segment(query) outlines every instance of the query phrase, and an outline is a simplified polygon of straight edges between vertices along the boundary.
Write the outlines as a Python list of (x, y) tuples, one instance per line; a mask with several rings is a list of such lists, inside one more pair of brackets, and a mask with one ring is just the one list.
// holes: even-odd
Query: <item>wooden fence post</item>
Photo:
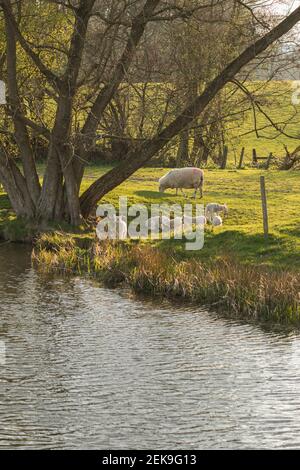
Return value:
[(260, 180), (261, 196), (262, 206), (263, 218), (264, 236), (266, 240), (268, 239), (269, 231), (268, 217), (267, 200), (265, 182), (265, 177), (261, 175)]
[(269, 157), (267, 159), (266, 166), (266, 170), (268, 170), (270, 166), (273, 156), (272, 151), (269, 155)]
[(257, 165), (258, 162), (257, 157), (256, 149), (254, 148), (252, 151), (252, 157), (253, 155), (252, 161), (253, 165)]
[(238, 169), (241, 169), (243, 165), (244, 155), (245, 151), (245, 147), (243, 147), (241, 152), (240, 159), (238, 167)]

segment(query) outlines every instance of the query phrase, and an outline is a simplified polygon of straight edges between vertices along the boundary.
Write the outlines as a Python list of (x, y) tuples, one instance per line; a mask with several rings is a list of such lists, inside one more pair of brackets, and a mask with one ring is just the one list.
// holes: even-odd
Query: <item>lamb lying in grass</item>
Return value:
[(191, 217), (187, 216), (183, 217), (183, 223), (187, 225), (191, 225), (202, 226), (207, 224), (207, 220), (206, 216), (202, 215), (195, 217)]
[(205, 209), (205, 215), (211, 224), (214, 217), (215, 216), (217, 216), (222, 213), (224, 216), (228, 214), (228, 208), (226, 204), (211, 203), (207, 205)]
[(172, 220), (170, 222), (170, 228), (176, 232), (178, 230), (182, 227), (183, 229), (186, 228), (190, 227), (193, 225), (199, 226), (203, 226), (207, 224), (207, 220), (205, 216), (201, 215), (200, 216), (194, 217), (187, 216), (183, 217), (176, 217)]
[(150, 229), (152, 233), (158, 233), (160, 232), (165, 233), (171, 230), (178, 231), (181, 227), (184, 229), (192, 226), (193, 224), (197, 226), (202, 226), (206, 225), (207, 221), (206, 217), (202, 215), (197, 217), (188, 217), (190, 216), (182, 217), (176, 217), (172, 220), (166, 216), (161, 215), (150, 218), (145, 222), (145, 226), (148, 232)]
[[(109, 238), (114, 238), (118, 239), (123, 240), (127, 238), (127, 223), (123, 220), (122, 216), (118, 216), (112, 215), (104, 219), (99, 222), (96, 228), (96, 233), (99, 240), (105, 240)], [(114, 230), (109, 230), (109, 225), (116, 228), (116, 232), (114, 234)]]
[(199, 189), (201, 199), (203, 197), (203, 193), (204, 173), (202, 169), (196, 168), (191, 168), (187, 168), (175, 169), (170, 171), (159, 180), (159, 192), (164, 192), (167, 188), (176, 189), (176, 196), (179, 188), (183, 193), (182, 189), (195, 189), (194, 198), (196, 198), (197, 190)]
[(166, 216), (161, 215), (159, 216), (155, 216), (150, 218), (145, 222), (145, 226), (147, 230), (151, 230), (151, 232), (156, 233), (169, 231), (171, 223), (170, 218)]
[(219, 216), (215, 216), (217, 215), (213, 216), (212, 223), (213, 226), (221, 226), (223, 225), (223, 221), (221, 217)]

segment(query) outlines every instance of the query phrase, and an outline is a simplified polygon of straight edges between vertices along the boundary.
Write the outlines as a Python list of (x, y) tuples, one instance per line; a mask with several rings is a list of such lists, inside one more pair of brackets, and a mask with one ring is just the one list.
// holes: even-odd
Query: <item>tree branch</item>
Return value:
[(96, 0), (80, 0), (79, 6), (76, 10), (75, 23), (71, 40), (71, 43), (68, 55), (68, 62), (64, 76), (62, 79), (63, 82), (67, 82), (68, 86), (70, 90), (70, 94), (74, 93), (81, 64), (85, 41), (87, 29), (88, 22), (91, 15), (92, 10)]
[(6, 9), (4, 9), (7, 53), (7, 74), (8, 96), (9, 110), (12, 116), (15, 132), (15, 136), (19, 149), (25, 176), (26, 182), (31, 198), (35, 205), (37, 205), (40, 193), (40, 185), (36, 169), (31, 146), (29, 137), (26, 126), (20, 117), (23, 115), (22, 108), (22, 103), (20, 99), (17, 78), (17, 70), (16, 41), (15, 32)]
[(300, 21), (300, 7), (298, 7), (285, 19), (260, 39), (255, 42), (248, 47), (235, 59), (206, 87), (205, 91), (180, 113), (178, 117), (166, 127), (163, 131), (159, 133), (150, 141), (131, 151), (123, 162), (93, 183), (81, 196), (81, 208), (83, 216), (88, 216), (90, 212), (100, 199), (107, 193), (122, 182), (154, 156), (161, 149), (174, 137), (187, 127), (207, 106), (221, 89), (246, 65), (258, 55), (267, 49), (274, 42), (289, 31), (294, 25)]
[(104, 87), (98, 95), (82, 129), (82, 135), (88, 137), (93, 137), (97, 129), (98, 123), (100, 121), (107, 106), (111, 100), (127, 72), (130, 66), (137, 47), (144, 33), (147, 24), (160, 0), (147, 0), (141, 12), (133, 19), (131, 31), (126, 45), (122, 55), (115, 68), (111, 82)]
[(49, 69), (46, 66), (39, 57), (33, 50), (25, 39), (20, 31), (17, 23), (14, 17), (11, 6), (10, 0), (0, 0), (0, 5), (5, 13), (6, 17), (14, 31), (16, 37), (21, 46), (28, 55), (32, 60), (41, 73), (45, 76), (48, 81), (56, 87), (60, 86), (61, 82), (59, 77)]

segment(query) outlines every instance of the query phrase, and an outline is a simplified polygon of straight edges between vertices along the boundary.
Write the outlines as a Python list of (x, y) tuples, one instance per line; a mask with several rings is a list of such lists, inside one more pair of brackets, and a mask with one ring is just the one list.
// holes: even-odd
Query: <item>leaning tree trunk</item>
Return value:
[(63, 200), (62, 193), (63, 195), (63, 176), (60, 163), (59, 158), (52, 143), (50, 143), (48, 150), (47, 162), (38, 209), (38, 218), (47, 221), (59, 221), (63, 220), (64, 213)]
[(119, 184), (121, 183), (149, 160), (172, 139), (190, 125), (196, 117), (200, 115), (217, 94), (227, 83), (231, 81), (240, 70), (258, 55), (267, 49), (267, 48), (299, 22), (300, 18), (300, 6), (284, 20), (264, 36), (248, 47), (221, 72), (191, 104), (182, 111), (173, 122), (170, 123), (167, 127), (151, 140), (144, 143), (138, 148), (129, 153), (125, 161), (107, 173), (92, 184), (82, 195), (80, 199), (82, 212), (83, 216), (88, 216), (93, 210), (98, 201), (106, 194)]
[(17, 216), (33, 218), (35, 215), (35, 207), (27, 187), (25, 179), (17, 166), (13, 160), (4, 154), (4, 153), (0, 148), (0, 181), (7, 193), (12, 206)]
[(14, 125), (16, 143), (17, 143), (19, 149), (27, 187), (34, 204), (36, 207), (40, 194), (40, 185), (35, 165), (34, 158), (27, 129), (22, 119), (22, 105), (19, 94), (17, 79), (17, 69), (16, 40), (15, 31), (11, 22), (9, 9), (4, 11), (5, 25), (7, 40), (7, 52), (6, 56), (7, 64), (7, 77), (8, 93), (9, 109)]
[(185, 130), (180, 134), (180, 138), (176, 159), (176, 164), (177, 168), (179, 168), (183, 165), (188, 163), (189, 159), (189, 130)]
[(40, 217), (46, 216), (47, 220), (55, 220), (65, 215), (72, 225), (79, 225), (81, 218), (79, 196), (79, 182), (76, 176), (74, 161), (73, 145), (71, 141), (71, 135), (73, 104), (77, 89), (77, 82), (83, 54), (88, 23), (95, 0), (81, 0), (77, 9), (77, 14), (69, 51), (67, 64), (64, 76), (56, 81), (59, 95), (54, 126), (51, 134), (48, 161), (39, 207), (39, 213)]

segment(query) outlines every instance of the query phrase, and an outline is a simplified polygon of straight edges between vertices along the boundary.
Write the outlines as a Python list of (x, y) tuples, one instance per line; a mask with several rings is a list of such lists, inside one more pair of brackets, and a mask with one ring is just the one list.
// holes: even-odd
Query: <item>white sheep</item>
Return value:
[[(123, 240), (127, 238), (127, 224), (123, 218), (122, 216), (110, 215), (105, 219), (99, 222), (96, 228), (96, 233), (99, 240), (104, 240), (108, 238), (109, 238), (109, 234), (108, 225), (111, 224), (115, 224), (116, 230), (116, 238), (119, 239)], [(103, 231), (103, 222), (106, 221), (105, 231), (104, 229)]]
[(122, 216), (118, 216), (117, 218), (116, 216), (117, 230), (117, 234), (119, 239), (123, 240), (127, 238), (127, 224)]
[(207, 224), (207, 220), (206, 216), (202, 215), (198, 216), (194, 218), (194, 222), (196, 225), (203, 226)]
[(222, 213), (224, 216), (228, 214), (228, 208), (226, 204), (210, 203), (206, 206), (205, 211), (205, 215), (210, 222), (212, 223), (213, 217)]
[(179, 216), (172, 219), (170, 221), (170, 229), (175, 231), (173, 232), (175, 232), (181, 228), (183, 224), (183, 222), (182, 217), (179, 217)]
[(215, 216), (217, 215), (213, 216), (212, 223), (213, 226), (221, 226), (223, 225), (223, 221), (221, 217), (219, 216)]
[(96, 228), (96, 232), (97, 238), (101, 241), (106, 240), (108, 237), (108, 233), (107, 226), (106, 228), (105, 226), (106, 230), (103, 230), (103, 224), (101, 220), (97, 225)]
[(202, 215), (196, 217), (184, 216), (182, 220), (185, 225), (192, 225), (201, 226), (206, 225), (207, 221), (206, 217)]
[(194, 168), (186, 167), (188, 168), (174, 169), (170, 171), (159, 180), (159, 192), (164, 192), (167, 188), (176, 189), (176, 196), (179, 188), (183, 193), (182, 189), (195, 189), (194, 198), (196, 198), (197, 190), (199, 189), (201, 199), (203, 196), (203, 192), (204, 174), (203, 170), (198, 168)]
[(166, 216), (161, 215), (159, 216), (154, 216), (146, 220), (145, 225), (146, 230), (151, 230), (151, 232), (155, 233), (159, 233), (160, 231), (165, 232), (167, 232), (170, 228), (171, 227), (171, 223), (170, 218)]
[(176, 217), (170, 221), (170, 228), (175, 232), (182, 228), (184, 230), (187, 228), (191, 227), (193, 224), (197, 226), (203, 226), (207, 224), (207, 220), (205, 216), (201, 215), (200, 216), (194, 217), (187, 216), (183, 217)]

